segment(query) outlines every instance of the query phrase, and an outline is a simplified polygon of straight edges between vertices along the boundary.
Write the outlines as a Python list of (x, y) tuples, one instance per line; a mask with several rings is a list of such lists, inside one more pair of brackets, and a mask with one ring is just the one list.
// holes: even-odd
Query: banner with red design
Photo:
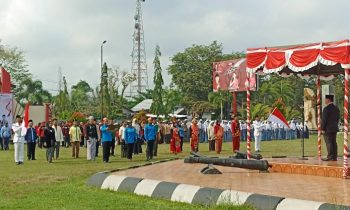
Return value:
[(246, 58), (238, 59), (217, 62), (213, 63), (213, 91), (216, 92), (220, 89), (221, 90), (228, 90), (231, 92), (242, 92), (247, 90), (247, 85), (249, 85), (251, 91), (256, 91), (256, 77), (255, 73), (249, 73), (249, 80), (247, 80), (246, 63)]

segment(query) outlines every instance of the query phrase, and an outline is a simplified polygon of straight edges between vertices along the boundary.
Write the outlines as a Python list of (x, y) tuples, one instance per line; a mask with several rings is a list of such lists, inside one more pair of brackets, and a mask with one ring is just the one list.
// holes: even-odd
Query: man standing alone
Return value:
[(23, 122), (21, 117), (18, 114), (16, 117), (16, 122), (12, 127), (14, 134), (15, 132), (13, 140), (14, 146), (15, 161), (17, 165), (23, 164), (24, 158), (24, 137), (26, 133), (26, 129)]
[(338, 107), (333, 104), (334, 99), (334, 95), (326, 95), (325, 98), (325, 102), (326, 106), (323, 110), (322, 117), (321, 129), (324, 136), (325, 142), (327, 147), (327, 151), (328, 153), (327, 158), (326, 158), (321, 159), (324, 161), (337, 161), (337, 146), (336, 137), (338, 130), (339, 132), (338, 124), (340, 116)]
[(36, 160), (35, 157), (35, 151), (37, 136), (35, 128), (33, 128), (33, 121), (31, 120), (28, 121), (29, 128), (27, 130), (25, 137), (25, 139), (27, 143), (27, 154), (28, 160)]

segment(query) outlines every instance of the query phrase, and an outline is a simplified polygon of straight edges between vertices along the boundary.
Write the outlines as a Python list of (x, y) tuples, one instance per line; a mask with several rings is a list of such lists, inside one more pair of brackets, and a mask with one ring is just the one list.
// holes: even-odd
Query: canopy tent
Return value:
[[(322, 79), (326, 80), (334, 78), (335, 75), (340, 74), (345, 74), (344, 85), (344, 134), (343, 177), (346, 178), (348, 173), (348, 107), (349, 85), (350, 53), (350, 45), (349, 40), (343, 40), (341, 41), (317, 43), (298, 45), (274, 47), (254, 48), (247, 48), (247, 72), (248, 78), (252, 73), (263, 74), (277, 73), (283, 76), (287, 76), (295, 74), (303, 78), (307, 78), (311, 75), (317, 75), (317, 106), (318, 142), (318, 155), (321, 159), (321, 115), (321, 96), (320, 92), (321, 86), (320, 80)], [(249, 158), (250, 156), (250, 90), (247, 86), (247, 138), (247, 152)]]

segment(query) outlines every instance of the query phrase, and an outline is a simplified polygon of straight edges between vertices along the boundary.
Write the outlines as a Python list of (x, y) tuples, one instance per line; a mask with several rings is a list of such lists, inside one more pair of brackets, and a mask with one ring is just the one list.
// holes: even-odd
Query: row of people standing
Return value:
[[(33, 126), (33, 121), (29, 119), (28, 127), (25, 126), (23, 120), (21, 116), (16, 116), (16, 123), (13, 124), (12, 129), (14, 133), (13, 141), (14, 145), (14, 157), (16, 165), (20, 165), (24, 163), (24, 143), (27, 143), (27, 154), (28, 160), (36, 160), (35, 154), (35, 150), (38, 138), (37, 130)], [(56, 153), (56, 160), (59, 156), (59, 147), (56, 147), (56, 140), (62, 140), (63, 138), (62, 132), (57, 124), (57, 120), (55, 119), (50, 123), (46, 123), (44, 130), (43, 128), (43, 133), (42, 139), (43, 147), (46, 148), (46, 158), (49, 163), (51, 163), (55, 153)]]

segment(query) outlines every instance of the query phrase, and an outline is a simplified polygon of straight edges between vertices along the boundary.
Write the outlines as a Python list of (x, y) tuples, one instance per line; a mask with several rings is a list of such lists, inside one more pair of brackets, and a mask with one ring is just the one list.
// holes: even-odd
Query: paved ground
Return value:
[(228, 189), (246, 192), (277, 196), (323, 202), (331, 203), (341, 205), (350, 205), (350, 180), (335, 178), (292, 174), (276, 173), (266, 173), (235, 168), (217, 166), (217, 168), (224, 173), (220, 175), (202, 175), (199, 171), (207, 165), (201, 164), (186, 164), (181, 160), (167, 162), (124, 171), (116, 172), (113, 174), (164, 181), (196, 185), (204, 187), (211, 187), (224, 189)]

